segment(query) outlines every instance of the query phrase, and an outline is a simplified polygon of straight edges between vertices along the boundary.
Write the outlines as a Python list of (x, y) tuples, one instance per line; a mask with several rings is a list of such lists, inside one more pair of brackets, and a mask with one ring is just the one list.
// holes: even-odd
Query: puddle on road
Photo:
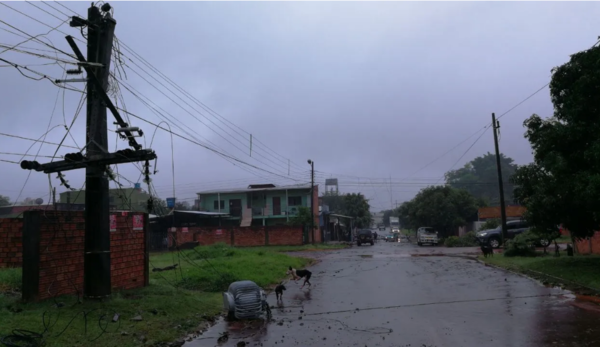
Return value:
[(199, 347), (219, 345), (226, 346), (238, 346), (238, 343), (245, 342), (247, 347), (252, 342), (258, 341), (266, 335), (267, 327), (269, 323), (263, 319), (228, 322), (221, 316), (214, 325), (201, 335), (184, 343), (183, 347)]
[(373, 255), (363, 254), (361, 255), (359, 255), (359, 257), (364, 258), (373, 258)]

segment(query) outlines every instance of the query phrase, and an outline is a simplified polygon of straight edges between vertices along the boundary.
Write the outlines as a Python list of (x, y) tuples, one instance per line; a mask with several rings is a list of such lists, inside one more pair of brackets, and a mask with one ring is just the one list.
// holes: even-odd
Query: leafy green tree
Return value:
[(454, 234), (458, 227), (473, 219), (477, 212), (477, 205), (476, 200), (468, 191), (456, 189), (448, 186), (432, 186), (421, 190), (410, 203), (401, 205), (402, 213), (402, 218), (408, 218), (410, 226), (417, 227), (428, 226), (436, 229), (444, 237)]
[(191, 209), (191, 208), (190, 204), (186, 201), (182, 201), (184, 202), (176, 202), (174, 208), (179, 211), (186, 211)]
[(600, 229), (600, 157), (600, 123), (597, 119), (600, 108), (600, 64), (600, 47), (596, 47), (572, 55), (570, 61), (554, 70), (550, 85), (550, 93), (554, 108), (554, 115), (546, 120), (534, 114), (523, 123), (527, 130), (525, 136), (531, 144), (534, 154), (534, 162), (518, 169), (513, 181), (516, 186), (515, 195), (527, 208), (526, 218), (530, 224), (536, 228), (538, 233), (542, 231), (553, 232), (558, 224), (563, 224), (575, 238), (582, 238), (593, 235), (595, 231)]
[(335, 191), (326, 191), (321, 197), (323, 204), (328, 205), (331, 212), (336, 212), (341, 213), (344, 209), (344, 195), (339, 193)]
[(372, 221), (372, 216), (370, 212), (370, 206), (367, 199), (362, 194), (358, 193), (345, 194), (343, 200), (344, 210), (344, 214), (348, 216), (353, 217), (355, 225), (359, 228), (370, 228)]
[(153, 196), (152, 198), (151, 196), (152, 202), (152, 207), (151, 211), (148, 211), (148, 213), (153, 214), (160, 216), (163, 216), (168, 214), (170, 210), (170, 209), (167, 208), (166, 200), (161, 199), (157, 197)]
[(11, 205), (10, 200), (11, 199), (7, 196), (0, 195), (0, 206), (7, 206)]
[(310, 226), (312, 221), (312, 214), (310, 209), (306, 207), (298, 207), (298, 212), (295, 216), (290, 219), (289, 224), (295, 226)]
[(402, 203), (395, 211), (395, 215), (399, 217), (400, 226), (404, 229), (415, 229), (419, 227), (418, 223), (413, 218), (414, 204), (412, 199), (411, 201), (407, 201)]
[[(450, 171), (445, 174), (446, 183), (452, 187), (459, 189), (463, 189), (467, 191), (476, 198), (479, 199), (477, 203), (481, 208), (488, 205), (499, 205), (500, 202), (499, 195), (496, 158), (494, 154), (488, 153), (469, 162), (462, 168), (456, 170)], [(510, 179), (514, 174), (518, 167), (514, 162), (514, 160), (501, 154), (501, 165), (504, 184), (505, 202), (513, 201), (513, 192), (514, 188)]]

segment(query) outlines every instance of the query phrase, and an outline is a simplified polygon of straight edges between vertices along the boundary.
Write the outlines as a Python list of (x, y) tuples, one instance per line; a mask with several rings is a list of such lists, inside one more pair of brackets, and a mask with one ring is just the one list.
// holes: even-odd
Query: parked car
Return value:
[[(479, 231), (476, 235), (477, 241), (481, 244), (488, 244), (494, 248), (498, 248), (501, 246), (502, 234), (502, 229), (500, 225), (497, 228), (486, 230)], [(515, 221), (507, 221), (507, 239), (512, 239), (521, 234), (531, 229), (530, 228), (527, 222), (520, 220)], [(544, 247), (550, 246), (551, 240), (548, 239), (542, 238), (538, 240), (538, 244)]]
[(426, 244), (437, 245), (439, 241), (438, 233), (434, 228), (430, 227), (420, 227), (417, 231), (417, 243), (420, 247), (424, 244)]
[(362, 229), (364, 230), (359, 230), (357, 234), (357, 245), (360, 246), (364, 243), (369, 243), (374, 246), (374, 240), (372, 231), (368, 229)]
[(388, 242), (398, 242), (398, 235), (393, 233), (385, 236), (385, 241)]

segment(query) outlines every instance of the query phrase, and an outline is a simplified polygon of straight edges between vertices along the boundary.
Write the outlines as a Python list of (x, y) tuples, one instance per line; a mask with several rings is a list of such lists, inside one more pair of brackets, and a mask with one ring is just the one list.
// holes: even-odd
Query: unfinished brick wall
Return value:
[[(83, 212), (66, 211), (25, 212), (23, 224), (23, 298), (29, 300), (46, 299), (58, 295), (82, 293), (83, 285), (85, 220)], [(110, 235), (111, 249), (111, 282), (113, 289), (130, 289), (148, 285), (148, 257), (146, 232), (147, 228), (146, 215), (139, 213), (120, 213), (113, 215), (117, 222), (111, 229)]]
[(0, 268), (13, 267), (22, 267), (22, 220), (17, 218), (8, 218), (6, 219), (0, 219)]
[(578, 254), (600, 254), (600, 232), (596, 232), (592, 237), (588, 239), (578, 240), (575, 244)]
[(224, 243), (230, 245), (241, 247), (279, 245), (303, 245), (303, 231), (302, 227), (285, 226), (266, 226), (264, 227), (244, 227), (222, 228), (211, 227), (203, 228), (199, 227), (181, 228), (171, 228), (169, 235), (169, 248), (173, 248), (189, 242), (198, 241), (200, 245), (211, 245), (217, 243)]

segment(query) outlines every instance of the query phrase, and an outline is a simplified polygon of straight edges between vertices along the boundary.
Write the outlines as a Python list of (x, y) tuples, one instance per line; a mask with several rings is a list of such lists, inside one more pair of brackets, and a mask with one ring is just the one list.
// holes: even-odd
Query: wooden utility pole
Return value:
[[(84, 292), (86, 296), (105, 297), (111, 294), (109, 202), (109, 183), (105, 173), (106, 166), (100, 164), (91, 164), (86, 167), (85, 222), (84, 277)], [(87, 57), (88, 63), (100, 63), (102, 67), (90, 68), (99, 80), (101, 85), (94, 84), (88, 77), (87, 88), (87, 127), (86, 140), (88, 157), (98, 156), (108, 152), (107, 116), (106, 107), (99, 96), (107, 90), (114, 33), (116, 21), (108, 15), (104, 20), (98, 7), (92, 6), (88, 9), (88, 34)]]
[[(86, 154), (74, 153), (65, 155), (65, 160), (42, 164), (35, 161), (23, 161), (20, 166), (25, 169), (51, 173), (86, 168), (84, 266), (84, 296), (88, 298), (105, 298), (111, 294), (110, 232), (109, 197), (109, 187), (107, 175), (107, 166), (114, 164), (153, 160), (157, 156), (152, 150), (144, 149), (136, 142), (134, 132), (138, 132), (138, 136), (143, 136), (142, 131), (125, 123), (107, 94), (110, 63), (116, 22), (110, 15), (111, 6), (106, 3), (100, 9), (92, 4), (88, 11), (88, 20), (72, 16), (71, 27), (88, 27), (87, 61), (71, 36), (65, 37), (79, 61), (79, 66), (83, 67), (87, 74), (87, 107)], [(128, 139), (132, 149), (120, 150), (114, 153), (108, 153), (107, 106), (111, 111), (118, 125), (117, 134), (123, 139)]]
[(315, 217), (315, 206), (314, 202), (315, 198), (314, 193), (314, 161), (313, 161), (309, 159), (308, 162), (311, 166), (311, 232), (312, 244), (316, 243), (315, 242), (314, 235), (315, 237), (315, 221), (314, 223)]
[(504, 193), (503, 184), (503, 180), (501, 166), (501, 159), (499, 149), (498, 139), (497, 132), (499, 128), (499, 123), (496, 119), (494, 113), (492, 113), (492, 125), (494, 137), (495, 150), (497, 167), (498, 177), (499, 183), (500, 205), (501, 216), (502, 238), (502, 245), (507, 237), (507, 232), (506, 215)]

